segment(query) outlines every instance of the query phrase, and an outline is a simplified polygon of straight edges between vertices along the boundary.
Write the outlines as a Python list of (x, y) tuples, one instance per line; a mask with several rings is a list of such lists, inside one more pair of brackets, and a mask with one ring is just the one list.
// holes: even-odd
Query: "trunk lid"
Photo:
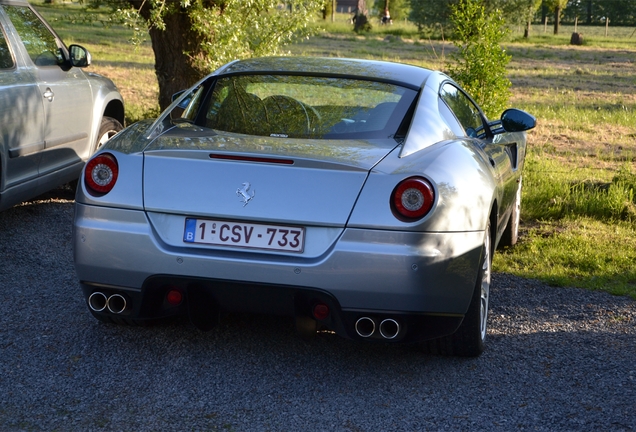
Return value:
[(156, 139), (144, 152), (144, 205), (147, 212), (176, 214), (192, 217), (264, 222), (310, 226), (344, 227), (370, 170), (398, 145), (392, 140), (317, 140), (259, 137), (231, 134), (215, 134), (208, 129), (204, 131), (192, 126), (185, 126), (166, 133)]

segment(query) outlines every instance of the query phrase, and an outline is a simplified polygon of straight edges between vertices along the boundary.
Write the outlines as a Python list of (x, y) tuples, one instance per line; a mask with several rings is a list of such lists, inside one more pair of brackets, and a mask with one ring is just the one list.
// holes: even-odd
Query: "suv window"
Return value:
[(62, 65), (65, 61), (57, 39), (30, 8), (23, 6), (13, 6), (6, 5), (2, 6), (10, 18), (26, 49), (33, 63), (38, 66), (47, 66)]
[(457, 118), (468, 136), (475, 137), (479, 136), (483, 131), (484, 124), (482, 116), (479, 110), (469, 97), (456, 87), (448, 83), (444, 84), (440, 92), (440, 96), (448, 106)]
[(6, 41), (4, 33), (4, 29), (0, 26), (0, 69), (5, 69), (12, 68), (14, 65), (13, 59), (10, 50)]

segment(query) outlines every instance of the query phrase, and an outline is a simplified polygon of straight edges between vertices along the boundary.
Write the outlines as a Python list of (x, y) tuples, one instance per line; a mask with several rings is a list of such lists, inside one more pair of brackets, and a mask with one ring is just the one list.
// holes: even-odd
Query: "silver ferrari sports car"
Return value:
[(517, 239), (526, 138), (524, 131), (534, 128), (535, 118), (519, 109), (508, 109), (495, 121), (488, 120), (470, 96), (445, 74), (405, 64), (347, 59), (281, 57), (230, 62), (185, 91), (176, 95), (173, 103), (157, 120), (137, 122), (114, 137), (87, 163), (77, 192), (74, 225), (74, 261), (87, 306), (97, 320), (135, 325), (181, 314), (202, 330), (214, 327), (222, 313), (234, 311), (290, 315), (303, 337), (325, 329), (350, 339), (399, 343), (418, 343), (440, 354), (475, 356), (483, 352), (486, 335), (492, 255), (497, 245), (513, 245)]

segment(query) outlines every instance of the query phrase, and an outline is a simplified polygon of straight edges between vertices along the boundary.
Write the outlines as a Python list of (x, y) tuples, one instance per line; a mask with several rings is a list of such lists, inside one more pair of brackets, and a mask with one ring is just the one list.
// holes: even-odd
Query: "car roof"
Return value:
[(393, 82), (419, 89), (433, 71), (416, 66), (389, 62), (357, 59), (341, 58), (309, 57), (263, 57), (241, 60), (232, 63), (221, 69), (220, 74), (247, 73), (280, 73), (303, 74), (334, 75)]

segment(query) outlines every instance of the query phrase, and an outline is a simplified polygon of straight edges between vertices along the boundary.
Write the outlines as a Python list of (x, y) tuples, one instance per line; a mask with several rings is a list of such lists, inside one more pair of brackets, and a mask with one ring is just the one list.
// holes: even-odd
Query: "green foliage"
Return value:
[(557, 8), (561, 9), (565, 8), (569, 1), (570, 0), (543, 0), (543, 4), (550, 10), (553, 11)]
[(367, 33), (372, 30), (372, 26), (367, 15), (362, 13), (358, 13), (355, 18), (354, 31), (359, 34), (362, 33)]
[(502, 9), (507, 23), (512, 24), (525, 24), (531, 21), (537, 11), (541, 5), (543, 0), (513, 0), (503, 4)]
[(442, 33), (444, 28), (450, 24), (450, 6), (458, 1), (456, 0), (411, 0), (411, 9), (409, 19), (417, 25), (420, 32), (429, 36), (433, 34), (437, 30), (441, 29)]
[(333, 4), (334, 4), (333, 0), (323, 0), (322, 2), (321, 11), (322, 17), (324, 20), (329, 19), (334, 11)]
[(453, 24), (454, 42), (458, 50), (450, 55), (455, 63), (447, 63), (448, 73), (476, 100), (488, 117), (498, 117), (507, 105), (510, 95), (510, 81), (507, 77), (506, 67), (511, 58), (499, 44), (507, 33), (501, 13), (497, 10), (488, 14), (478, 0), (461, 0), (458, 4), (452, 7), (451, 19)]
[[(439, 37), (449, 33), (448, 29), (452, 23), (451, 17), (453, 9), (461, 2), (458, 0), (410, 0), (411, 4), (411, 10), (409, 19), (417, 25), (422, 35), (430, 37)], [(534, 14), (541, 4), (542, 0), (480, 0), (478, 3), (483, 6), (487, 14), (497, 13), (502, 15), (507, 23), (520, 24), (525, 24)]]
[[(409, 17), (410, 11), (410, 0), (389, 0), (389, 9), (391, 18), (396, 22), (402, 20)], [(378, 17), (382, 17), (387, 0), (375, 0), (373, 3), (373, 7)]]
[(609, 18), (610, 22), (610, 26), (614, 25), (623, 26), (632, 26), (636, 25), (636, 2), (633, 0), (588, 0), (582, 1), (569, 1), (563, 12), (563, 20), (573, 23), (577, 16), (579, 24), (585, 23), (588, 24), (605, 24), (605, 19)]
[[(138, 3), (132, 0), (105, 0), (101, 2), (89, 2), (89, 6), (98, 7), (104, 2), (114, 9), (111, 18), (114, 23), (120, 23), (134, 31), (131, 42), (136, 45), (143, 43), (148, 38), (148, 28), (154, 28), (169, 32), (173, 30), (168, 27), (166, 17), (176, 14), (187, 14), (192, 24), (192, 30), (198, 35), (200, 52), (188, 53), (195, 67), (204, 74), (229, 61), (243, 58), (279, 54), (282, 47), (296, 39), (306, 37), (314, 31), (308, 25), (325, 5), (325, 0), (289, 0), (284, 3), (274, 0), (216, 0), (211, 1), (197, 0), (147, 0), (141, 3), (146, 12), (142, 14), (142, 9), (137, 9)], [(175, 35), (175, 37), (185, 37), (185, 35)]]
[(219, 6), (204, 7), (198, 2), (191, 5), (189, 11), (193, 24), (193, 29), (200, 35), (200, 46), (204, 55), (193, 54), (194, 64), (197, 69), (204, 71), (210, 71), (227, 62), (239, 59), (280, 54), (282, 46), (290, 43), (296, 38), (307, 37), (311, 32), (311, 28), (307, 25), (321, 8), (322, 1), (293, 0), (285, 2), (286, 8), (280, 9), (278, 0), (227, 0)]

